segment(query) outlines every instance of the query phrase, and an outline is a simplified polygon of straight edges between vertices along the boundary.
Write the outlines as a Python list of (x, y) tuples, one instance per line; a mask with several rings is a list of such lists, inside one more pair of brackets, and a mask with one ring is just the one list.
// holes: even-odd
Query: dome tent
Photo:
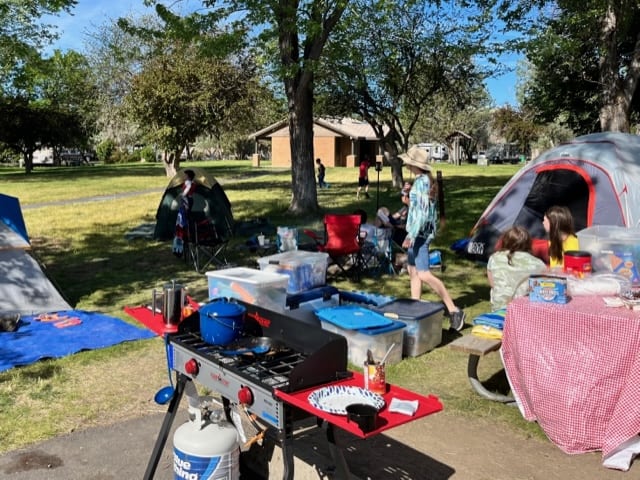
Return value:
[(546, 234), (542, 225), (543, 216), (548, 208), (555, 205), (567, 206), (572, 212), (576, 231), (595, 225), (609, 225), (631, 227), (640, 226), (640, 136), (614, 132), (604, 132), (577, 137), (571, 141), (546, 151), (514, 175), (492, 200), (473, 228), (466, 249), (467, 256), (483, 261), (488, 260), (500, 235), (510, 226), (519, 225), (528, 229), (534, 239), (546, 239)]
[(207, 219), (213, 224), (222, 240), (226, 241), (232, 236), (234, 223), (231, 204), (221, 185), (210, 175), (201, 168), (193, 167), (186, 169), (181, 169), (173, 176), (164, 192), (156, 214), (156, 224), (154, 232), (154, 238), (162, 240), (172, 239), (175, 232), (176, 221), (180, 204), (180, 198), (184, 181), (186, 177), (184, 171), (191, 170), (195, 173), (196, 190), (194, 196), (194, 202), (191, 212), (196, 218)]

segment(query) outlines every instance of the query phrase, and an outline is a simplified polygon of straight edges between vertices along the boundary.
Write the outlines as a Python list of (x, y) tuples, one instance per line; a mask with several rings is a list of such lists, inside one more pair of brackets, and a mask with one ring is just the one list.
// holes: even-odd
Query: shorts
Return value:
[(359, 178), (358, 181), (358, 186), (363, 187), (369, 185), (369, 181), (368, 178), (364, 177), (366, 178)]
[(412, 246), (407, 249), (407, 262), (409, 266), (415, 266), (417, 271), (430, 271), (429, 248), (429, 244), (426, 238), (418, 236), (414, 241)]

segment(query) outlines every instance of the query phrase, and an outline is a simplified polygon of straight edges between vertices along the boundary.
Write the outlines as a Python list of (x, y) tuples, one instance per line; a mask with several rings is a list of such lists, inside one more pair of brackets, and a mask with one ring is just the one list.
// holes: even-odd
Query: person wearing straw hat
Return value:
[(426, 283), (442, 300), (449, 312), (451, 328), (460, 331), (464, 326), (465, 315), (464, 311), (456, 306), (443, 282), (431, 272), (429, 260), (429, 246), (435, 235), (438, 220), (436, 204), (437, 194), (437, 186), (429, 164), (430, 154), (425, 150), (414, 145), (405, 153), (400, 156), (408, 170), (416, 176), (409, 194), (409, 206), (406, 225), (407, 234), (402, 245), (407, 251), (408, 270), (410, 277), (411, 298), (420, 300), (422, 291), (422, 284)]

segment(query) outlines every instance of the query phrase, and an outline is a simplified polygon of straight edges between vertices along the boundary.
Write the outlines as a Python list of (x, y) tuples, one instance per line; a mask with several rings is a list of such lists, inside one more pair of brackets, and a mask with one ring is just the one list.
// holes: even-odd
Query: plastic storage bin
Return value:
[(340, 305), (340, 296), (337, 287), (326, 285), (296, 294), (288, 294), (286, 300), (286, 315), (290, 317), (315, 326), (320, 327), (321, 323), (315, 312), (321, 309)]
[(612, 272), (627, 277), (635, 287), (640, 284), (639, 266), (640, 262), (640, 227), (630, 228), (615, 226), (598, 225), (581, 230), (577, 234), (581, 250), (585, 250), (592, 254), (592, 268), (594, 272)]
[(289, 279), (288, 275), (241, 267), (226, 269), (205, 272), (208, 279), (208, 289), (209, 299), (224, 297), (235, 298), (274, 311), (283, 312), (286, 304), (286, 289)]
[[(378, 361), (382, 359), (389, 348), (395, 343), (395, 346), (387, 358), (386, 363), (390, 364), (399, 363), (402, 359), (403, 343), (405, 323), (387, 318), (374, 311), (361, 307), (348, 305), (348, 306), (329, 307), (317, 310), (316, 314), (320, 320), (323, 329), (342, 335), (346, 338), (348, 345), (348, 361), (354, 365), (362, 367), (367, 358), (367, 350), (371, 350), (374, 359)], [(345, 328), (359, 324), (365, 325), (373, 324), (378, 326), (358, 328)], [(340, 326), (334, 322), (341, 317), (344, 321), (344, 326)]]
[(403, 357), (415, 357), (433, 349), (441, 343), (444, 312), (444, 305), (440, 303), (409, 299), (398, 299), (381, 307), (373, 309), (389, 318), (397, 319), (405, 323), (403, 346)]
[(294, 294), (308, 290), (312, 288), (324, 285), (326, 282), (326, 273), (329, 257), (327, 253), (321, 252), (311, 252), (295, 250), (285, 252), (260, 258), (258, 262), (261, 270), (268, 272), (273, 272), (285, 274), (289, 276), (287, 288), (287, 293)]

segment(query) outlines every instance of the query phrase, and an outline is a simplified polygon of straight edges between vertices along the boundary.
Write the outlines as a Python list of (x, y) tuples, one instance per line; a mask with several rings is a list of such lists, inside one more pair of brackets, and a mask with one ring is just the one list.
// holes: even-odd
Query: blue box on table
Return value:
[(531, 275), (529, 278), (529, 287), (530, 289), (529, 298), (531, 302), (538, 302), (564, 304), (568, 303), (569, 299), (567, 292), (567, 279), (564, 277), (549, 275)]

